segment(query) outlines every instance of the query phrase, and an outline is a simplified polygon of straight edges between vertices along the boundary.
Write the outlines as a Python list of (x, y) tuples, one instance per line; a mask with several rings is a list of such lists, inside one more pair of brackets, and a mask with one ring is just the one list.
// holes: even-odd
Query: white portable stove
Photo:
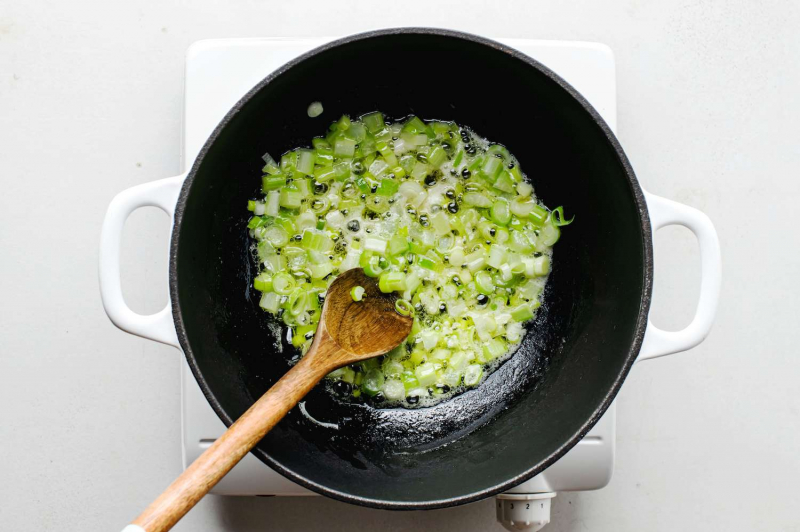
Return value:
[[(288, 61), (330, 40), (242, 39), (201, 40), (189, 48), (187, 55), (183, 138), (182, 171), (188, 170), (210, 134), (231, 107), (260, 80)], [(567, 454), (544, 472), (498, 497), (498, 517), (509, 530), (538, 530), (549, 522), (550, 499), (559, 491), (593, 490), (602, 488), (610, 481), (614, 462), (615, 434), (615, 404), (612, 404), (590, 433)], [(616, 126), (616, 92), (614, 55), (607, 46), (591, 43), (496, 39), (532, 57), (553, 70), (576, 88), (598, 111), (613, 130)], [(193, 461), (224, 432), (225, 427), (209, 405), (184, 360), (182, 375), (182, 423), (184, 468)], [(211, 492), (226, 495), (262, 495), (295, 496), (316, 494), (291, 482), (248, 454)]]
[[(202, 41), (190, 46), (187, 56), (182, 166), (188, 169), (210, 134), (232, 105), (269, 73), (304, 52), (324, 43), (326, 39), (312, 40), (247, 39)], [(549, 522), (550, 499), (558, 492), (600, 489), (609, 482), (613, 470), (615, 435), (615, 408), (613, 404), (592, 430), (570, 452), (538, 476), (497, 497), (497, 518), (508, 530), (538, 530)], [(112, 322), (124, 331), (181, 349), (173, 322), (171, 300), (160, 312), (142, 316), (127, 307), (122, 294), (119, 253), (125, 220), (136, 208), (157, 206), (172, 218), (186, 174), (180, 175), (139, 185), (121, 192), (112, 200), (103, 223), (99, 258), (100, 290), (105, 310)], [(643, 191), (649, 214), (652, 232), (669, 225), (683, 225), (697, 236), (701, 259), (700, 295), (692, 322), (681, 331), (662, 331), (649, 321), (637, 362), (688, 350), (702, 342), (711, 329), (716, 312), (721, 284), (721, 255), (718, 236), (710, 219), (698, 210)], [(614, 130), (616, 122), (614, 54), (606, 47), (598, 44), (513, 40), (500, 40), (545, 64), (563, 77), (587, 98)], [(182, 423), (184, 467), (195, 460), (225, 429), (203, 396), (185, 363), (182, 374)], [(290, 482), (249, 454), (211, 491), (225, 495), (312, 495), (308, 491)]]

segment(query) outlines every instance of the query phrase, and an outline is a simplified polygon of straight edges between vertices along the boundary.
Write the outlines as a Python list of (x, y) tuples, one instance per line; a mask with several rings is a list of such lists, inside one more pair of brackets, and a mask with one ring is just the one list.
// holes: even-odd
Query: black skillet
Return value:
[[(394, 29), (355, 35), (323, 46), (291, 62), (262, 81), (235, 105), (209, 138), (186, 179), (177, 205), (171, 251), (170, 284), (175, 322), (180, 343), (200, 387), (221, 419), (229, 426), (288, 369), (294, 352), (276, 335), (250, 286), (256, 270), (248, 250), (246, 201), (259, 195), (261, 155), (266, 151), (276, 154), (306, 143), (342, 114), (354, 116), (375, 110), (400, 119), (412, 113), (426, 119), (453, 120), (505, 145), (515, 154), (546, 205), (562, 205), (577, 218), (555, 248), (554, 266), (542, 307), (520, 350), (481, 386), (428, 409), (380, 409), (368, 404), (345, 404), (320, 385), (307, 399), (306, 408), (314, 418), (338, 425), (338, 430), (314, 424), (296, 409), (252, 451), (257, 457), (292, 481), (335, 499), (380, 508), (405, 509), (439, 508), (478, 500), (508, 489), (546, 469), (580, 440), (607, 409), (640, 351), (651, 296), (652, 258), (650, 224), (642, 192), (620, 145), (596, 111), (570, 85), (533, 59), (495, 42), (467, 34), (431, 29)], [(312, 101), (322, 101), (325, 113), (311, 120), (305, 110)]]

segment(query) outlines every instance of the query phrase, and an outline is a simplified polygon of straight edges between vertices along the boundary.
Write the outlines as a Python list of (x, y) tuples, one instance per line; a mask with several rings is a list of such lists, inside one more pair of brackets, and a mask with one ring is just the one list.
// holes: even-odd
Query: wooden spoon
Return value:
[[(366, 276), (361, 269), (352, 269), (339, 276), (328, 289), (319, 324), (313, 343), (304, 357), (255, 403), (211, 446), (197, 459), (130, 525), (122, 532), (161, 532), (169, 530), (219, 481), (327, 374), (340, 367), (384, 354), (399, 345), (410, 333), (413, 319), (396, 313), (394, 295), (381, 293), (375, 280)], [(353, 301), (350, 290), (361, 285), (365, 290), (363, 299), (358, 302)]]

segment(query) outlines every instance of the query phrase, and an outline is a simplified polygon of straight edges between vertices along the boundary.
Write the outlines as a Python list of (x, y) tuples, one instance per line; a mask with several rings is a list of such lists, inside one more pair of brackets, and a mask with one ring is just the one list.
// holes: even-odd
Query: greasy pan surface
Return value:
[[(306, 400), (307, 411), (318, 420), (338, 424), (338, 430), (313, 424), (295, 408), (253, 451), (260, 459), (294, 481), (326, 495), (353, 503), (385, 508), (436, 508), (469, 502), (503, 491), (542, 471), (572, 447), (608, 408), (640, 350), (651, 293), (652, 257), (650, 227), (643, 196), (628, 161), (610, 130), (578, 93), (542, 65), (500, 44), (470, 35), (431, 29), (398, 29), (357, 35), (320, 47), (267, 77), (235, 106), (211, 136), (186, 179), (177, 207), (171, 252), (170, 283), (177, 332), (192, 371), (217, 414), (228, 426), (287, 370), (294, 352), (274, 334), (251, 286), (256, 271), (248, 250), (246, 201), (259, 195), (261, 156), (266, 150), (275, 155), (308, 142), (344, 112), (353, 116), (379, 109), (394, 119), (414, 113), (423, 118), (454, 120), (511, 149), (547, 205), (565, 205), (566, 212), (577, 217), (555, 248), (553, 270), (542, 308), (518, 352), (481, 386), (431, 408), (380, 410), (364, 405), (342, 405), (320, 386)], [(306, 116), (307, 104), (318, 99), (326, 111), (316, 120)]]

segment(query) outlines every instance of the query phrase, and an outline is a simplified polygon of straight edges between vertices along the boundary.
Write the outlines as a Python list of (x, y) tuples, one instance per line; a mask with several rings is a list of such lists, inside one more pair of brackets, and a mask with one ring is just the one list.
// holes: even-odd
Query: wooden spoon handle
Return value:
[(131, 530), (151, 532), (161, 532), (168, 531), (268, 433), (332, 368), (325, 361), (322, 351), (332, 352), (335, 343), (330, 340), (326, 342), (316, 342), (305, 356), (254, 404), (218, 439), (198, 458), (132, 523)]

